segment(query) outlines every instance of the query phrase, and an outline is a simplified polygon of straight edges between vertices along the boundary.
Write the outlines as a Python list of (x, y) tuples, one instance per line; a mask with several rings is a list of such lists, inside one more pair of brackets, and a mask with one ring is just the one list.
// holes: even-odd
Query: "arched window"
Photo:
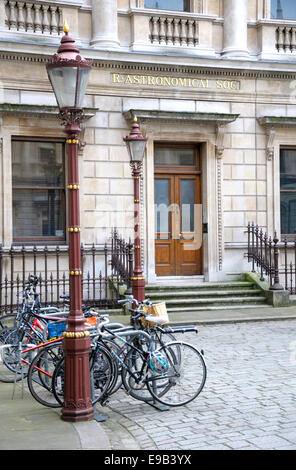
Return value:
[(276, 19), (283, 19), (296, 20), (296, 4), (295, 0), (271, 0), (271, 18)]
[(168, 10), (183, 11), (190, 11), (190, 0), (145, 0), (145, 8), (158, 9)]

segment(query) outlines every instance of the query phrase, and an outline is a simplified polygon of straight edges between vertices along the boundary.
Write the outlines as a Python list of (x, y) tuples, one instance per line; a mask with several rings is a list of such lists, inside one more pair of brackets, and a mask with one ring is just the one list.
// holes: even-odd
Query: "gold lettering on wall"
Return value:
[(227, 79), (205, 79), (185, 77), (162, 76), (150, 75), (126, 74), (112, 73), (112, 82), (116, 84), (126, 85), (167, 87), (176, 88), (180, 88), (207, 89), (228, 91), (236, 91), (240, 90), (240, 81)]

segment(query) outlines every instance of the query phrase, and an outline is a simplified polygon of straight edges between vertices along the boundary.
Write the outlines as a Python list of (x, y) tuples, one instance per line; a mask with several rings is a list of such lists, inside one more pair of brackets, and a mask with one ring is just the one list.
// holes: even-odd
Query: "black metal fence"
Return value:
[(252, 272), (259, 272), (261, 280), (268, 280), (271, 289), (276, 290), (286, 289), (291, 294), (296, 294), (296, 239), (284, 238), (280, 240), (276, 232), (272, 238), (257, 225), (253, 223), (248, 223), (247, 231), (248, 237), (248, 252), (247, 254), (248, 260), (252, 265)]
[[(6, 248), (0, 245), (0, 313), (12, 313), (22, 301), (22, 292), (29, 275), (33, 274), (39, 277), (38, 291), (42, 305), (48, 305), (63, 306), (63, 300), (59, 297), (65, 293), (69, 293), (69, 275), (68, 246), (59, 246), (45, 245), (41, 247), (37, 246), (13, 246)], [(130, 274), (133, 263), (133, 245), (124, 241), (114, 228), (111, 237), (111, 242), (102, 246), (81, 244), (82, 288), (83, 304), (109, 309), (118, 307), (117, 301), (120, 296), (120, 287), (124, 284), (128, 288), (130, 284)]]

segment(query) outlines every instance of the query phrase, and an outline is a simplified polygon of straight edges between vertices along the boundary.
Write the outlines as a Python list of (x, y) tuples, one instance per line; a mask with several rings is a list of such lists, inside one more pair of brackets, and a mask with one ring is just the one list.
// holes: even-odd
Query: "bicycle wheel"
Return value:
[(25, 353), (21, 351), (28, 349), (30, 344), (34, 344), (32, 338), (29, 338), (26, 333), (24, 333), (19, 330), (11, 330), (0, 342), (0, 382), (12, 383), (18, 381), (27, 376), (29, 366), (33, 358), (37, 353), (33, 351), (29, 351)]
[(8, 332), (9, 332), (16, 328), (17, 323), (16, 314), (7, 314), (9, 315), (0, 316), (0, 340), (2, 340)]
[(207, 372), (205, 361), (201, 353), (193, 346), (187, 343), (177, 341), (169, 343), (158, 349), (150, 359), (149, 364), (149, 371), (147, 379), (147, 387), (153, 397), (162, 404), (173, 407), (182, 406), (189, 403), (199, 395), (205, 385)]
[[(106, 348), (100, 346), (99, 350), (98, 348), (90, 354), (90, 373), (92, 397), (92, 403), (93, 405), (103, 398), (107, 392), (111, 380), (113, 376), (113, 369), (110, 354)], [(61, 358), (57, 364), (52, 379), (52, 388), (55, 399), (62, 407), (64, 403), (64, 358)]]
[(53, 373), (59, 360), (63, 357), (62, 342), (63, 341), (52, 344), (50, 344), (42, 348), (32, 361), (28, 371), (27, 382), (31, 395), (40, 403), (45, 406), (53, 408), (57, 408), (61, 406), (54, 396), (52, 388), (52, 381)]
[(129, 395), (136, 399), (141, 401), (148, 402), (154, 400), (150, 392), (147, 388), (146, 377), (148, 369), (148, 365), (145, 360), (144, 356), (138, 351), (131, 349), (126, 355), (124, 359), (125, 367), (122, 368), (122, 383), (128, 395)]

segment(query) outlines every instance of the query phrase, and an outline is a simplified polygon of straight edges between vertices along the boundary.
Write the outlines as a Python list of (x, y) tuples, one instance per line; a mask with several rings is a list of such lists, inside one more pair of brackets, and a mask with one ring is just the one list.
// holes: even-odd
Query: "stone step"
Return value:
[(248, 296), (239, 298), (232, 297), (216, 297), (196, 299), (188, 298), (183, 299), (173, 300), (166, 301), (166, 305), (168, 310), (173, 307), (184, 308), (190, 306), (213, 305), (217, 304), (222, 305), (229, 305), (234, 304), (238, 305), (244, 303), (260, 304), (266, 302), (266, 298), (263, 296)]
[(149, 298), (153, 301), (157, 299), (162, 299), (164, 300), (172, 298), (186, 298), (190, 297), (191, 298), (200, 297), (229, 296), (237, 296), (235, 297), (244, 296), (258, 296), (262, 293), (259, 289), (251, 288), (246, 289), (228, 290), (219, 290), (218, 292), (214, 290), (194, 290), (183, 291), (185, 290), (177, 291), (158, 291), (156, 292), (152, 291), (147, 294)]
[(173, 283), (166, 285), (160, 284), (156, 285), (150, 284), (145, 287), (146, 293), (160, 291), (167, 291), (188, 290), (198, 290), (198, 291), (207, 289), (210, 290), (217, 290), (234, 289), (249, 288), (253, 286), (253, 283), (249, 281), (236, 281), (232, 282), (207, 282), (196, 284), (189, 283), (185, 285), (183, 284)]
[[(258, 304), (242, 304), (238, 305), (234, 304), (229, 306), (221, 305), (208, 306), (205, 308), (204, 306), (196, 307), (188, 307), (182, 308), (181, 312), (179, 308), (175, 308), (167, 309), (168, 313), (178, 313), (182, 314), (182, 312), (214, 311), (219, 310), (234, 310), (247, 309), (251, 309), (253, 308), (258, 309)], [(263, 308), (270, 308), (270, 305), (262, 303), (261, 305), (260, 303), (260, 309)]]

